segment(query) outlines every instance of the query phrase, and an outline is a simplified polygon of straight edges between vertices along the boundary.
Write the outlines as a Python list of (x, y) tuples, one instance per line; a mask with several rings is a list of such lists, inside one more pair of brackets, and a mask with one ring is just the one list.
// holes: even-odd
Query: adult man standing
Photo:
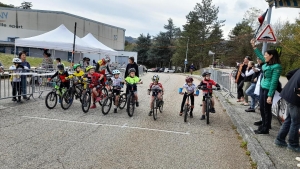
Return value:
[(194, 69), (195, 71), (195, 66), (194, 68), (193, 62), (190, 66), (190, 72), (192, 76)]
[(136, 71), (135, 75), (138, 77), (139, 77), (139, 70), (138, 66), (134, 61), (134, 57), (129, 57), (129, 63), (127, 65), (124, 78), (126, 78), (129, 74), (129, 70), (130, 68), (134, 68)]
[[(27, 97), (27, 76), (25, 75), (21, 75), (21, 84), (23, 99), (25, 100), (29, 100), (29, 97)], [(19, 53), (19, 60), (20, 58), (22, 62), (21, 64), (24, 68), (25, 66), (28, 67), (29, 70), (24, 70), (23, 73), (29, 72), (30, 68), (30, 64), (26, 61), (26, 53), (27, 52), (23, 51)]]
[[(282, 147), (287, 147), (287, 149), (297, 152), (300, 152), (299, 139), (300, 116), (300, 105), (299, 107), (300, 99), (300, 68), (297, 69), (289, 72), (287, 75), (288, 82), (283, 89), (280, 94), (280, 95), (287, 103), (287, 116), (279, 131), (276, 139), (275, 140), (275, 144)], [(289, 138), (288, 140), (289, 144), (286, 143), (285, 139), (289, 134)]]

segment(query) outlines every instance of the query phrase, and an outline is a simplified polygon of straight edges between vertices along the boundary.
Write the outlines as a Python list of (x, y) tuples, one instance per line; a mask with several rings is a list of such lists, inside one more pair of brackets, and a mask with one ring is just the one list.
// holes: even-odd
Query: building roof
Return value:
[(52, 13), (58, 14), (62, 14), (75, 17), (81, 19), (92, 22), (99, 24), (101, 24), (111, 27), (121, 29), (125, 31), (126, 31), (126, 29), (114, 26), (100, 22), (86, 18), (79, 16), (64, 12), (60, 11), (56, 11), (44, 10), (28, 9), (14, 8), (12, 8), (0, 7), (0, 10), (4, 10), (17, 11), (15, 10), (19, 11), (34, 12)]

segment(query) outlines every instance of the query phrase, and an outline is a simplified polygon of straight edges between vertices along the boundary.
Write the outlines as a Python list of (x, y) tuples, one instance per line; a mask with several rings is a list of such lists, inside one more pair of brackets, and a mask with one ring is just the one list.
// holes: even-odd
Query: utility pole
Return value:
[(184, 74), (186, 71), (187, 59), (188, 49), (189, 37), (187, 43), (186, 56), (184, 64), (185, 62), (185, 65)]
[[(270, 24), (271, 20), (271, 16), (272, 10), (274, 3), (273, 3), (270, 5), (269, 6), (267, 17), (267, 24)], [(263, 56), (266, 51), (267, 49), (267, 42), (263, 42), (262, 52)]]

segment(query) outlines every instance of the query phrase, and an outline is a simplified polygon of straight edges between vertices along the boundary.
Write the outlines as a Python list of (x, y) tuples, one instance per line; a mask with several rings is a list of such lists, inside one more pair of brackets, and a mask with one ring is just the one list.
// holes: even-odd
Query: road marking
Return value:
[(188, 132), (173, 131), (169, 130), (154, 129), (150, 128), (138, 127), (133, 127), (127, 126), (127, 123), (123, 124), (125, 125), (121, 125), (103, 124), (99, 123), (95, 122), (95, 123), (84, 122), (68, 120), (56, 119), (49, 118), (37, 117), (27, 116), (23, 116), (21, 117), (32, 119), (46, 120), (51, 121), (65, 122), (72, 123), (83, 124), (99, 126), (116, 127), (122, 128), (135, 129), (144, 130), (153, 131), (169, 133), (177, 134), (190, 135), (190, 133)]

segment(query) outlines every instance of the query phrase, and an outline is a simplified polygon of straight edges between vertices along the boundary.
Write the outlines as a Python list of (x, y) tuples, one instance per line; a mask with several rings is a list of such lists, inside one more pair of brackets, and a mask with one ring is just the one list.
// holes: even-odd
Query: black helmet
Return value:
[(206, 72), (205, 71), (202, 75), (202, 77), (206, 77), (204, 76), (209, 75), (212, 73)]
[(128, 71), (129, 73), (134, 72), (136, 72), (135, 68), (130, 68)]
[(59, 64), (58, 66), (57, 64), (57, 68), (60, 70), (64, 70), (64, 65), (63, 64)]

